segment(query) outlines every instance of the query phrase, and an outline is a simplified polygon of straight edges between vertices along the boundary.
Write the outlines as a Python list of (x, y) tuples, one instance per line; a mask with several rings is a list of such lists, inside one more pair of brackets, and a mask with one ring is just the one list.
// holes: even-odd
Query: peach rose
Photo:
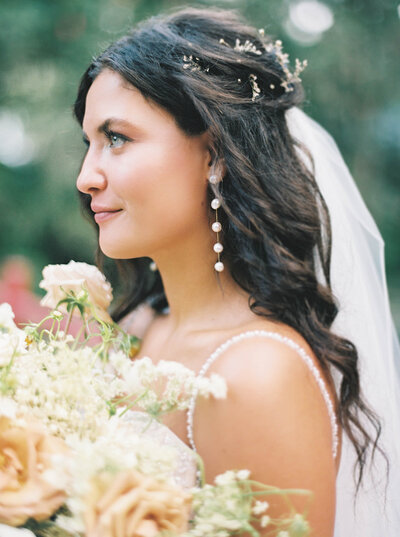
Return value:
[(117, 475), (103, 474), (97, 477), (93, 484), (91, 494), (86, 502), (85, 521), (86, 537), (153, 537), (163, 530), (168, 530), (178, 534), (186, 530), (191, 502), (191, 496), (179, 488), (159, 481), (152, 477), (143, 475), (135, 470), (130, 470)]
[(40, 425), (32, 422), (25, 426), (16, 425), (12, 420), (4, 416), (0, 416), (0, 522), (12, 526), (23, 525), (29, 517), (39, 521), (47, 519), (66, 501), (66, 495), (61, 486), (51, 483), (56, 479), (49, 479), (49, 471), (54, 471), (53, 456), (59, 454), (66, 455), (67, 448), (62, 440), (48, 435)]
[[(71, 260), (68, 264), (60, 265), (48, 265), (43, 270), (43, 279), (38, 286), (48, 291), (41, 301), (41, 305), (52, 309), (56, 308), (59, 301), (65, 297), (65, 292), (73, 291), (77, 296), (84, 288), (88, 293), (88, 300), (95, 308), (97, 313), (101, 319), (107, 322), (112, 322), (110, 317), (106, 311), (110, 304), (112, 299), (112, 290), (111, 286), (102, 273), (95, 266), (84, 263)], [(59, 310), (66, 311), (65, 305), (60, 305)]]

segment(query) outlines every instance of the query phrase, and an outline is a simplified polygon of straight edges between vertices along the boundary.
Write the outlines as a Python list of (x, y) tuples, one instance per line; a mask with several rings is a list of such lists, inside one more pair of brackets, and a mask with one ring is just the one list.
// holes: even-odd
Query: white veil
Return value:
[(355, 482), (353, 475), (355, 452), (347, 436), (343, 434), (343, 445), (337, 484), (337, 505), (334, 537), (399, 537), (400, 533), (400, 348), (393, 324), (389, 306), (384, 263), (384, 242), (367, 208), (332, 137), (319, 125), (298, 108), (293, 108), (287, 112), (286, 117), (291, 134), (308, 148), (314, 160), (316, 180), (330, 212), (332, 232), (331, 284), (340, 308), (332, 328), (334, 332), (352, 341), (358, 348), (361, 389), (365, 399), (380, 418), (382, 426), (381, 445), (389, 460), (389, 481), (386, 480), (386, 463), (378, 452), (373, 467), (366, 466), (364, 481), (355, 501)]

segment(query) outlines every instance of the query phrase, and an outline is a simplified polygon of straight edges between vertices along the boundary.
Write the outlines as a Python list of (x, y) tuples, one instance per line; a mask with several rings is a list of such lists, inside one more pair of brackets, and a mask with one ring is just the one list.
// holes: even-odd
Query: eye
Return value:
[(123, 146), (126, 141), (128, 141), (128, 138), (121, 134), (117, 133), (113, 131), (106, 131), (105, 134), (107, 138), (109, 141), (109, 147), (114, 148), (118, 148)]

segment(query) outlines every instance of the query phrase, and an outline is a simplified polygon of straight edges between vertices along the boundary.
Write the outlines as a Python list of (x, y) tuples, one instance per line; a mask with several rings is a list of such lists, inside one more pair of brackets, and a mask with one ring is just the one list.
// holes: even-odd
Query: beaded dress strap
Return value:
[[(278, 333), (261, 330), (253, 330), (244, 332), (234, 336), (219, 346), (209, 357), (205, 362), (199, 372), (198, 377), (202, 378), (217, 358), (226, 350), (237, 342), (254, 337), (261, 337), (273, 339), (282, 343), (293, 349), (300, 357), (309, 369), (316, 381), (319, 387), (325, 402), (330, 420), (332, 433), (332, 449), (333, 457), (336, 458), (338, 447), (338, 427), (333, 404), (325, 383), (318, 369), (311, 358), (302, 347), (291, 339)], [(196, 448), (193, 435), (193, 422), (196, 399), (199, 392), (195, 391), (189, 403), (189, 407), (187, 413), (187, 436), (192, 449), (196, 452)]]

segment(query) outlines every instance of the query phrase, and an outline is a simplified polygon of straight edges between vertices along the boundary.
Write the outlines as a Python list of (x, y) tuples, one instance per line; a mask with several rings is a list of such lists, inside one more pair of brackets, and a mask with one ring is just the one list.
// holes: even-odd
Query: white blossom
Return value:
[(7, 302), (0, 305), (0, 367), (7, 366), (13, 358), (25, 352), (25, 339), (26, 335), (25, 332), (17, 327), (14, 322), (14, 314), (11, 307)]
[(255, 515), (259, 515), (265, 512), (269, 506), (268, 502), (264, 501), (263, 502), (259, 501), (256, 501), (255, 504), (252, 509), (252, 513)]
[(213, 396), (217, 398), (226, 398), (227, 389), (225, 380), (218, 375), (214, 374), (209, 378), (205, 377), (196, 377), (194, 372), (180, 363), (173, 361), (160, 361), (156, 364), (147, 356), (130, 363), (130, 367), (126, 364), (122, 364), (120, 356), (111, 357), (111, 362), (126, 383), (126, 392), (131, 395), (137, 406), (156, 416), (168, 412), (176, 410), (186, 410), (194, 393), (203, 397)]
[(13, 397), (21, 412), (31, 414), (47, 426), (50, 432), (64, 438), (69, 434), (74, 432), (96, 437), (109, 417), (109, 407), (107, 402), (112, 400), (122, 393), (125, 384), (117, 377), (110, 377), (104, 374), (101, 367), (93, 367), (97, 357), (94, 351), (89, 347), (73, 350), (63, 341), (58, 341), (47, 345), (32, 346), (30, 350), (14, 361), (11, 371), (15, 385)]
[(0, 327), (6, 329), (12, 329), (16, 328), (14, 321), (15, 316), (13, 312), (12, 307), (7, 303), (2, 303), (0, 306)]
[(237, 471), (236, 475), (237, 479), (242, 480), (246, 480), (248, 479), (250, 475), (250, 471), (246, 469), (242, 469), (242, 470)]
[(262, 528), (265, 528), (269, 524), (271, 519), (269, 515), (265, 515), (261, 517), (260, 524)]
[(236, 478), (236, 473), (232, 470), (230, 470), (222, 474), (217, 475), (214, 481), (216, 485), (221, 486), (225, 485), (229, 485), (235, 482)]
[(16, 419), (17, 415), (18, 408), (16, 403), (12, 399), (4, 397), (0, 397), (0, 415), (8, 418), (14, 420)]

